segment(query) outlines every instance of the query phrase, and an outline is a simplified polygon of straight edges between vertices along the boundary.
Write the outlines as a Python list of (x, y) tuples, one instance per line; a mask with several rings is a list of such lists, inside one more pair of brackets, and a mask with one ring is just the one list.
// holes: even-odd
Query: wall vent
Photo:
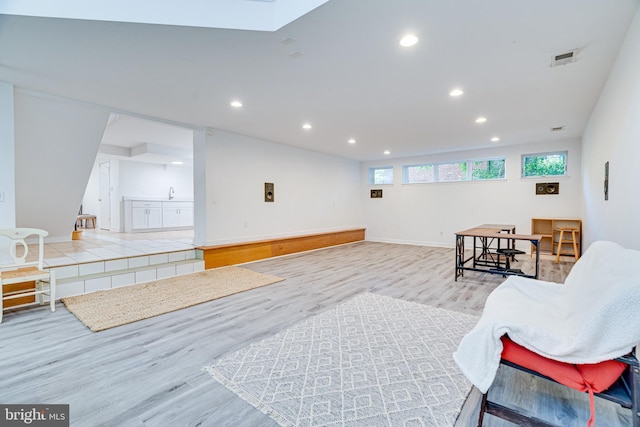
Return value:
[(573, 50), (566, 52), (551, 55), (551, 62), (550, 67), (554, 67), (562, 65), (565, 65), (569, 63), (575, 62), (577, 57), (578, 49), (573, 49)]

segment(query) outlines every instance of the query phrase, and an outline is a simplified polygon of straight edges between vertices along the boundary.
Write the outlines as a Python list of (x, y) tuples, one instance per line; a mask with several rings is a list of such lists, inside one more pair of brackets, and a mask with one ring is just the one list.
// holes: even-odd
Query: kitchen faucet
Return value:
[(171, 187), (169, 189), (169, 200), (173, 199), (174, 198), (173, 193), (174, 195), (174, 189), (175, 188)]

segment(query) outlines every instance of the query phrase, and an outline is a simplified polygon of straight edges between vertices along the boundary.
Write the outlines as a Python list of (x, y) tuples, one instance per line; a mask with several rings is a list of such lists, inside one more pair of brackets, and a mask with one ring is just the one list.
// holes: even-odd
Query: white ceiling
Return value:
[(98, 160), (101, 161), (106, 158), (116, 158), (133, 161), (150, 163), (167, 164), (178, 162), (186, 166), (192, 166), (193, 154), (193, 130), (168, 124), (120, 114), (111, 114), (101, 141)]
[[(640, 0), (558, 0), (554, 1), (474, 0), (331, 0), (276, 31), (255, 31), (0, 15), (0, 80), (14, 83), (17, 87), (89, 102), (117, 111), (191, 127), (209, 127), (364, 161), (385, 158), (384, 149), (396, 157), (494, 146), (488, 139), (497, 134), (505, 145), (580, 137)], [(576, 63), (550, 68), (552, 55), (578, 48)], [(415, 47), (402, 49), (397, 42), (404, 32), (412, 31), (421, 39)], [(447, 95), (454, 86), (464, 88), (464, 96), (453, 99)], [(228, 102), (237, 98), (245, 104), (241, 109), (231, 109)], [(488, 117), (482, 126), (473, 122), (479, 114)], [(300, 127), (306, 120), (314, 126), (307, 132)], [(140, 142), (159, 143), (147, 135)], [(562, 132), (550, 132), (555, 126), (565, 126)], [(347, 144), (348, 138), (356, 138), (357, 144)]]

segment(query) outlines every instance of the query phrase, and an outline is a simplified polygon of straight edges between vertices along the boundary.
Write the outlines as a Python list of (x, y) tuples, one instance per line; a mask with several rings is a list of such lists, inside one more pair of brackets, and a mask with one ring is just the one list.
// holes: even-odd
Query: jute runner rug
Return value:
[(268, 275), (237, 267), (223, 267), (195, 273), (144, 283), (85, 294), (61, 299), (67, 309), (94, 332), (103, 330), (177, 310), (237, 293), (285, 280), (277, 276)]
[(221, 383), (283, 426), (341, 426), (358, 427), (387, 426), (453, 426), (471, 386), (453, 360), (452, 355), (462, 337), (477, 323), (478, 317), (369, 293), (365, 293), (275, 335), (229, 355), (203, 368)]

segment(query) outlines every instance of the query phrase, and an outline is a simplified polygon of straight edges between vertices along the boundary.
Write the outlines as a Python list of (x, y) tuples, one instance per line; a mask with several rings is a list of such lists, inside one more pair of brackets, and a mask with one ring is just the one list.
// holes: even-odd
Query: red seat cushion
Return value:
[(566, 386), (582, 391), (587, 391), (590, 387), (593, 392), (600, 392), (607, 389), (620, 377), (627, 365), (619, 361), (609, 360), (594, 364), (583, 364), (577, 365), (553, 360), (544, 357), (513, 342), (507, 336), (501, 338), (504, 348), (502, 354), (503, 359), (546, 376)]

